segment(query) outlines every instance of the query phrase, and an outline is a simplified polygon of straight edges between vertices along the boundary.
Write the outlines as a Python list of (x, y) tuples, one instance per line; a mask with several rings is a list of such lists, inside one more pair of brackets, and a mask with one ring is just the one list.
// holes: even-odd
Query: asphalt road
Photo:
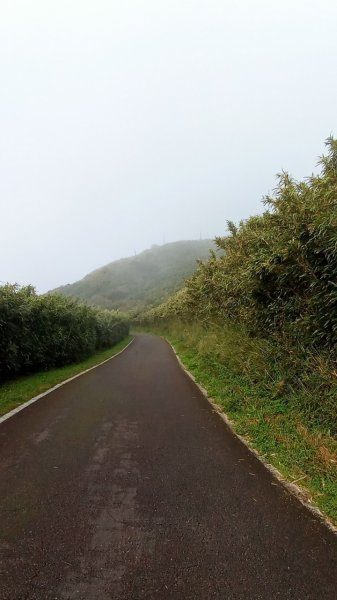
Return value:
[(170, 347), (160, 338), (141, 334), (125, 352), (107, 363), (60, 388), (0, 425), (0, 553), (0, 600), (167, 600), (254, 599), (273, 600), (337, 600), (337, 538), (279, 484), (249, 451), (230, 432), (193, 383), (180, 368)]

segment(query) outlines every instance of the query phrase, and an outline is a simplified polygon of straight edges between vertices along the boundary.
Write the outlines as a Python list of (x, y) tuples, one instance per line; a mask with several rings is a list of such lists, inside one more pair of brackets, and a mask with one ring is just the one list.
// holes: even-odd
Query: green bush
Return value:
[(228, 222), (229, 235), (216, 239), (217, 246), (224, 252), (219, 256), (213, 252), (207, 262), (200, 262), (195, 273), (185, 284), (185, 288), (172, 297), (167, 302), (143, 315), (143, 322), (156, 322), (179, 316), (187, 320), (195, 317), (205, 323), (212, 322), (220, 325), (226, 322), (244, 324), (252, 334), (263, 335), (271, 333), (286, 337), (302, 345), (335, 350), (337, 342), (337, 141), (331, 138), (327, 141), (328, 155), (321, 159), (322, 172), (317, 176), (313, 176), (302, 182), (295, 182), (286, 172), (278, 176), (278, 184), (274, 194), (264, 199), (267, 210), (261, 215), (252, 217), (236, 226)]
[(17, 375), (61, 366), (82, 360), (98, 350), (110, 347), (128, 335), (129, 323), (114, 311), (96, 309), (72, 299), (56, 294), (38, 296), (32, 286), (22, 287), (10, 284), (0, 287), (0, 381)]
[[(203, 343), (195, 343), (201, 356), (206, 342), (217, 351), (216, 362), (228, 367), (233, 371), (239, 370), (254, 380), (258, 364), (262, 369), (257, 380), (270, 384), (276, 395), (282, 395), (295, 408), (306, 415), (305, 419), (329, 430), (335, 434), (337, 430), (337, 371), (336, 367), (337, 353), (337, 141), (330, 138), (327, 142), (328, 154), (320, 160), (321, 173), (302, 182), (295, 182), (286, 172), (278, 176), (278, 184), (274, 194), (264, 199), (266, 210), (262, 215), (252, 217), (236, 225), (228, 222), (228, 235), (215, 240), (222, 254), (212, 252), (208, 261), (199, 263), (193, 276), (185, 282), (185, 287), (164, 303), (142, 315), (140, 324), (173, 327), (176, 320), (188, 325), (188, 332), (193, 331), (193, 323)], [(250, 350), (249, 339), (254, 350)]]

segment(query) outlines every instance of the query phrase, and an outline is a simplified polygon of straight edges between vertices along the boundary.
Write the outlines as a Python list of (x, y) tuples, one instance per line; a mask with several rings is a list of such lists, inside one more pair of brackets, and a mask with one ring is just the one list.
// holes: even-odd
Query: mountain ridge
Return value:
[(153, 246), (132, 257), (125, 257), (109, 263), (92, 271), (76, 282), (58, 287), (52, 291), (68, 296), (73, 296), (99, 307), (118, 309), (127, 312), (135, 313), (160, 303), (181, 286), (185, 278), (189, 277), (195, 269), (197, 260), (204, 260), (208, 258), (209, 251), (216, 249), (212, 239), (204, 240), (184, 240)]

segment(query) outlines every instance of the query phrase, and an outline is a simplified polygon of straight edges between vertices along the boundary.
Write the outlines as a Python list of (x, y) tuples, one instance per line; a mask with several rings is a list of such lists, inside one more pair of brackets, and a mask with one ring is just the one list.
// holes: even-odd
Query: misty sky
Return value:
[(262, 211), (261, 197), (275, 187), (275, 174), (284, 168), (300, 179), (316, 170), (318, 156), (324, 152), (324, 140), (336, 131), (337, 105), (337, 2), (331, 1), (157, 0), (2, 0), (0, 11), (0, 280), (35, 285), (40, 292), (78, 279), (96, 267), (159, 243), (225, 234), (226, 219), (237, 220)]

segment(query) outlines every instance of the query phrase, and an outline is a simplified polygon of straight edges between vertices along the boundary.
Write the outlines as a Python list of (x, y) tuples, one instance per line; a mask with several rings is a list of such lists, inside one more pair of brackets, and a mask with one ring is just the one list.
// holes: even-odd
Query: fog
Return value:
[(318, 156), (324, 152), (324, 140), (336, 131), (337, 101), (337, 4), (326, 0), (278, 1), (173, 0), (73, 1), (1, 0), (0, 55), (1, 86), (0, 101), (0, 199), (1, 205), (0, 280), (35, 285), (40, 292), (78, 279), (91, 270), (120, 257), (131, 255), (155, 244), (182, 239), (209, 238), (225, 234), (227, 218), (236, 221), (262, 211), (261, 198), (276, 186), (275, 174), (284, 169), (301, 179), (316, 169)]

